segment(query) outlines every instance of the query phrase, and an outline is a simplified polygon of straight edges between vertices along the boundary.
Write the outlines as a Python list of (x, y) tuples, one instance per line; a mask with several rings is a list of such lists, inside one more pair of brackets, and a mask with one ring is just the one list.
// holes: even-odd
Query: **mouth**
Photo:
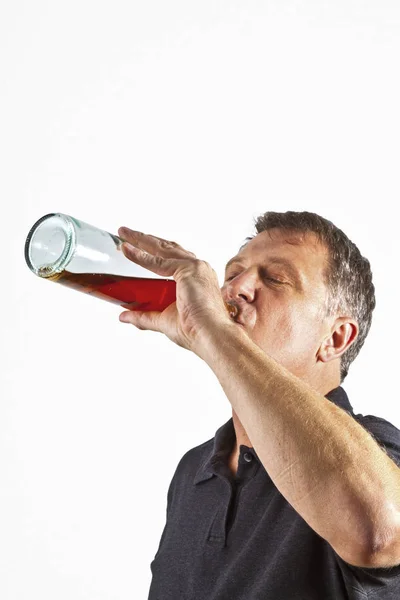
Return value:
[(231, 318), (236, 324), (242, 326), (240, 327), (245, 327), (245, 325), (240, 319), (238, 316), (239, 314), (239, 310), (237, 306), (229, 302), (225, 302), (225, 305), (228, 311)]
[(225, 306), (228, 311), (231, 318), (235, 320), (236, 316), (238, 315), (238, 307), (228, 302), (225, 302)]

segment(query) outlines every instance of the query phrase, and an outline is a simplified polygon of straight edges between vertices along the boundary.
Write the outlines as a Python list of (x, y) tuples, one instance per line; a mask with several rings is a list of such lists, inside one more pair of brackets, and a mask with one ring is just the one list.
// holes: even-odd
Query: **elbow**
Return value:
[(369, 547), (368, 556), (368, 560), (370, 568), (387, 568), (399, 565), (400, 563), (400, 514), (396, 513), (394, 519), (384, 527), (381, 528), (372, 541)]
[(397, 514), (396, 519), (386, 519), (384, 524), (381, 523), (379, 528), (375, 526), (367, 525), (364, 520), (364, 529), (361, 525), (360, 519), (357, 520), (358, 525), (357, 529), (364, 532), (363, 539), (359, 536), (355, 536), (354, 532), (335, 540), (335, 544), (331, 544), (336, 553), (346, 562), (354, 566), (369, 568), (387, 568), (400, 565), (400, 514)]

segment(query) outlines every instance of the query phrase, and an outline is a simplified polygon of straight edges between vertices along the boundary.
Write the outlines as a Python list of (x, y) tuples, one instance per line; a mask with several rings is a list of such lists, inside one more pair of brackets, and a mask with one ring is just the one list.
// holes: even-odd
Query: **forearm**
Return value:
[(267, 355), (238, 328), (234, 327), (210, 328), (203, 338), (201, 356), (214, 372), (270, 477), (283, 496), (314, 530), (337, 550), (347, 541), (372, 552), (383, 537), (388, 536), (391, 525), (388, 508), (396, 498), (394, 471), (396, 466), (371, 437), (353, 418)]

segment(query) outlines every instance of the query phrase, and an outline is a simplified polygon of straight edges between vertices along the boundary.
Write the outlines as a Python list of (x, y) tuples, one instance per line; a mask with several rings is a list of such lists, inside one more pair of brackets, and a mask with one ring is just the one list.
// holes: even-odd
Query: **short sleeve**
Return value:
[[(391, 600), (400, 599), (400, 564), (393, 567), (385, 568), (371, 568), (357, 567), (346, 562), (337, 555), (335, 556), (340, 566), (348, 575), (351, 573), (362, 586), (367, 594), (368, 599), (374, 600), (380, 598)], [(372, 415), (359, 415), (353, 415), (356, 421), (368, 431), (380, 446), (395, 463), (400, 468), (400, 430), (385, 419)]]

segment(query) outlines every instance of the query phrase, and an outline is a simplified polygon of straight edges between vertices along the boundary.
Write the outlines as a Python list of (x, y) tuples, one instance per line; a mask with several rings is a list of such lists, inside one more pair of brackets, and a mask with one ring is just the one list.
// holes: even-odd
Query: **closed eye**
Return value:
[[(264, 278), (266, 279), (277, 284), (284, 284), (285, 282), (274, 279), (267, 276)], [(236, 273), (227, 278), (226, 277), (226, 282), (227, 282), (233, 279), (238, 275), (241, 273)]]

